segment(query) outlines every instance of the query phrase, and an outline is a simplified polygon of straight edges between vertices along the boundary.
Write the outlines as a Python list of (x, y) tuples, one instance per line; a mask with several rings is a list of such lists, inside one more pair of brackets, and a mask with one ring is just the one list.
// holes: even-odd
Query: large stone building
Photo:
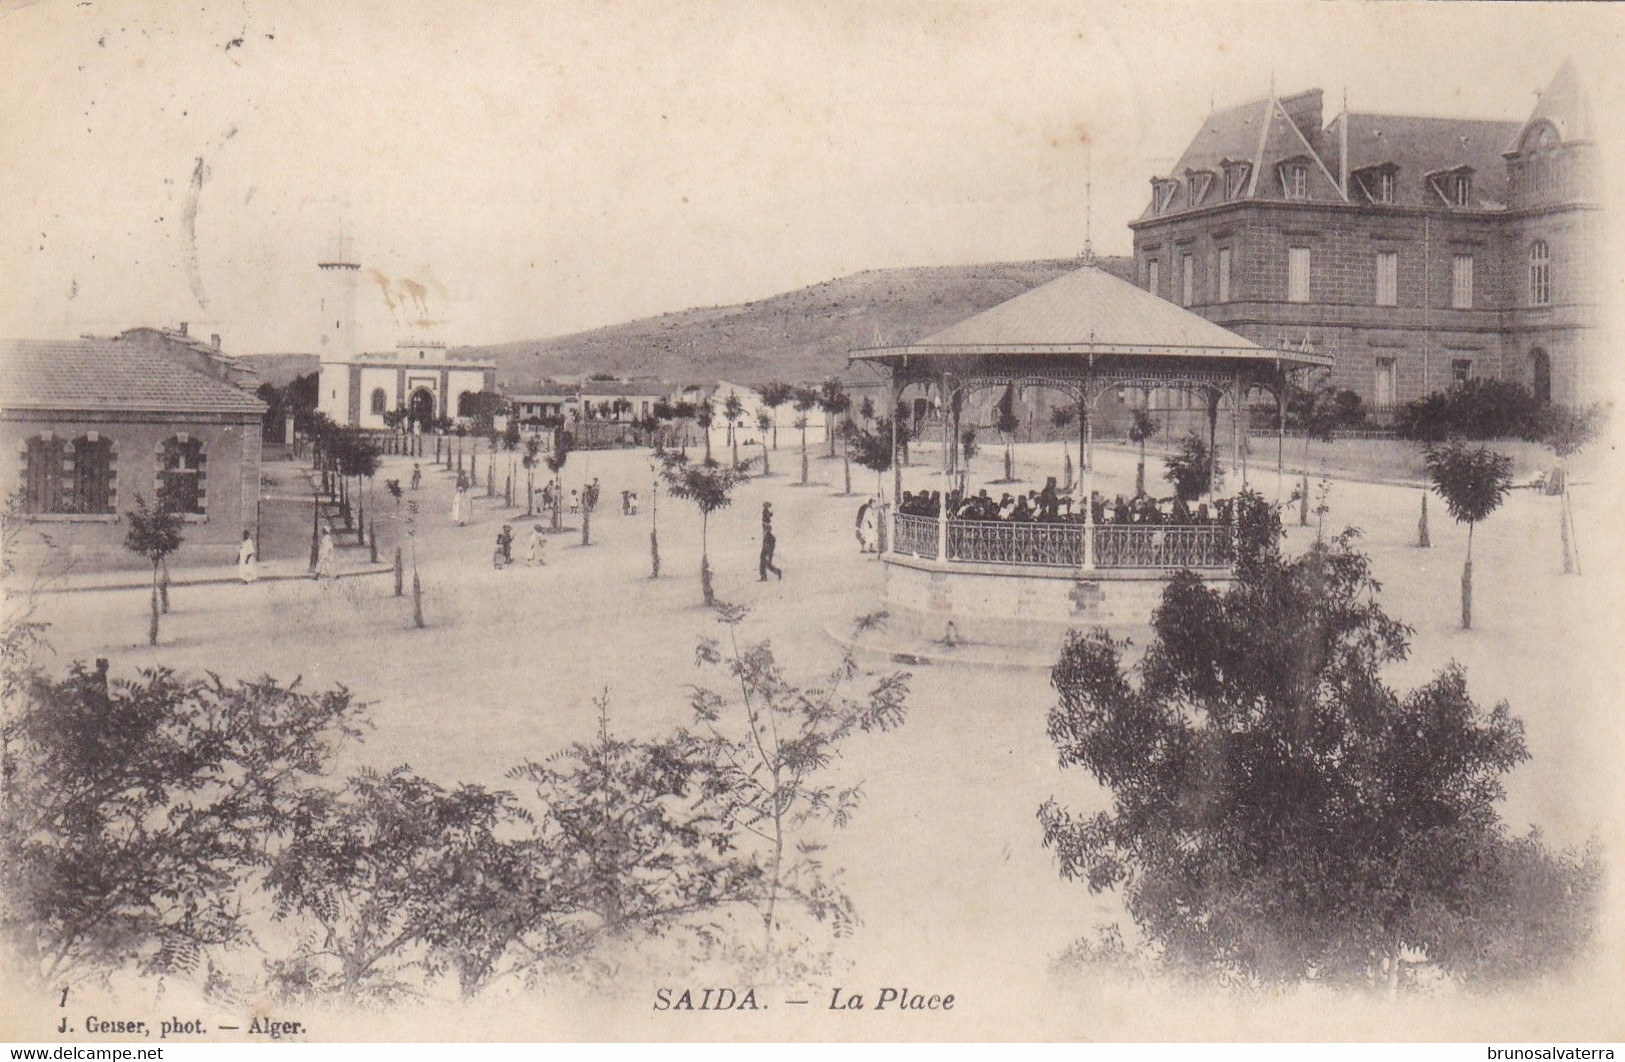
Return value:
[(1266, 346), (1307, 344), (1336, 358), (1335, 384), (1352, 389), (1379, 412), (1478, 375), (1520, 381), (1542, 399), (1572, 404), (1597, 399), (1607, 373), (1600, 334), (1599, 202), (1593, 117), (1573, 65), (1565, 62), (1528, 117), (1509, 122), (1342, 112), (1324, 125), (1321, 90), (1254, 101), (1210, 115), (1171, 173), (1153, 179), (1151, 203), (1131, 226), (1140, 285)]
[(185, 542), (173, 563), (219, 563), (234, 559), (243, 531), (257, 530), (263, 403), (227, 379), (232, 373), (222, 364), (216, 374), (194, 367), (193, 356), (147, 334), (138, 337), (0, 341), (0, 447), (11, 457), (0, 464), (0, 490), (16, 498), (31, 532), (21, 544), (97, 568), (145, 563), (123, 548), (127, 514), (139, 495), (152, 504), (162, 492), (183, 513)]

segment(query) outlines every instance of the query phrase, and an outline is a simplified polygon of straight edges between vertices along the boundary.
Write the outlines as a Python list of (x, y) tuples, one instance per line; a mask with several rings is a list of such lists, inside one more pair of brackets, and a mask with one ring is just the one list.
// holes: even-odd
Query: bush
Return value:
[(1383, 612), (1367, 558), (1352, 547), (1352, 530), (1291, 560), (1267, 544), (1267, 528), (1249, 547), (1232, 588), (1219, 590), (1189, 572), (1176, 573), (1165, 590), (1143, 660), (1133, 666), (1106, 632), (1070, 636), (1051, 678), (1059, 697), (1048, 724), (1063, 766), (1086, 769), (1110, 794), (1109, 810), (1078, 816), (1052, 801), (1039, 810), (1045, 846), (1055, 852), (1063, 878), (1084, 881), (1092, 892), (1119, 890), (1140, 935), (1140, 948), (1083, 946), (1072, 958), (1117, 964), (1139, 956), (1168, 970), (1254, 986), (1304, 981), (1391, 989), (1413, 986), (1425, 966), (1465, 984), (1484, 985), (1552, 972), (1585, 950), (1595, 933), (1601, 880), (1596, 852), (1554, 852), (1533, 833), (1514, 835), (1496, 814), (1504, 775), (1528, 757), (1521, 725), (1504, 702), (1484, 709), (1470, 697), (1464, 671), (1453, 663), (1412, 691), (1389, 688), (1383, 675), (1408, 654), (1410, 630)]
[(1222, 484), (1222, 470), (1215, 467), (1211, 460), (1207, 443), (1199, 434), (1192, 432), (1180, 439), (1176, 453), (1164, 459), (1165, 469), (1164, 478), (1174, 487), (1177, 498), (1192, 503), (1212, 488)]
[(1543, 407), (1528, 390), (1516, 382), (1492, 379), (1476, 378), (1444, 392), (1436, 392), (1402, 406), (1396, 414), (1395, 429), (1401, 437), (1426, 442), (1436, 442), (1451, 438), (1482, 440), (1505, 438), (1539, 440), (1547, 416)]

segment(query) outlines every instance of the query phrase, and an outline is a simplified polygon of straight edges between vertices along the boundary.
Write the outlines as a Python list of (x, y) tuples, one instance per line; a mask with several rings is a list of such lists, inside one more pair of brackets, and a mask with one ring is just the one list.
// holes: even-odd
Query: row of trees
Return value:
[(161, 668), (116, 680), (104, 660), (55, 680), (34, 669), (24, 652), (5, 654), (8, 706), (0, 810), (0, 932), (27, 982), (57, 987), (123, 970), (193, 978), (213, 989), (383, 1002), (417, 998), (441, 980), (468, 996), (498, 982), (527, 982), (558, 973), (592, 976), (635, 958), (654, 964), (664, 948), (677, 969), (711, 957), (736, 960), (746, 981), (801, 975), (856, 918), (823, 848), (828, 829), (845, 825), (861, 801), (861, 788), (839, 779), (835, 764), (857, 734), (894, 729), (906, 716), (907, 673), (865, 676), (850, 659), (811, 684), (792, 681), (767, 643), (743, 640), (744, 609), (719, 607), (722, 636), (700, 640), (696, 660), (705, 678), (691, 689), (691, 725), (652, 739), (627, 739), (612, 732), (608, 695), (599, 696), (597, 736), (508, 771), (514, 789), (442, 783), (403, 767), (330, 778), (337, 752), (365, 736), (368, 709), (343, 687), (309, 692), (298, 681), (190, 679)]

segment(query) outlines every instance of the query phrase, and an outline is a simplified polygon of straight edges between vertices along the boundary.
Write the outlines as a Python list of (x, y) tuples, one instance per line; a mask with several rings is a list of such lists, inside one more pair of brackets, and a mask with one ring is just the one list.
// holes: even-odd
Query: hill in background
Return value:
[(319, 356), (315, 354), (286, 353), (282, 354), (258, 354), (236, 355), (236, 360), (250, 364), (259, 372), (260, 382), (268, 382), (278, 387), (285, 386), (295, 377), (317, 371), (319, 367)]
[[(854, 348), (914, 341), (1078, 268), (1076, 258), (957, 266), (870, 270), (740, 305), (691, 309), (563, 336), (453, 349), (453, 357), (495, 362), (499, 381), (508, 392), (522, 392), (547, 377), (599, 373), (682, 382), (712, 382), (721, 379), (752, 385), (771, 380), (808, 382), (847, 371), (846, 354)], [(1117, 276), (1133, 279), (1131, 258), (1101, 258), (1096, 264)]]

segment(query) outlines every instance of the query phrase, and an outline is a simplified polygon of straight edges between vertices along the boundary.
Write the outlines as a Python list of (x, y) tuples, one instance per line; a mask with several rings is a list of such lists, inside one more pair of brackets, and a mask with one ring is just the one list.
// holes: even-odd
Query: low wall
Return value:
[[(1026, 650), (1059, 648), (1069, 630), (1087, 630), (1102, 625), (1117, 635), (1145, 632), (1172, 571), (1104, 569), (1086, 573), (1063, 569), (1022, 568), (954, 562), (947, 567), (905, 556), (889, 555), (885, 558), (885, 596), (890, 632), (930, 644), (949, 641), (948, 625), (951, 621), (957, 641)], [(1229, 573), (1197, 573), (1204, 579), (1227, 584)]]

